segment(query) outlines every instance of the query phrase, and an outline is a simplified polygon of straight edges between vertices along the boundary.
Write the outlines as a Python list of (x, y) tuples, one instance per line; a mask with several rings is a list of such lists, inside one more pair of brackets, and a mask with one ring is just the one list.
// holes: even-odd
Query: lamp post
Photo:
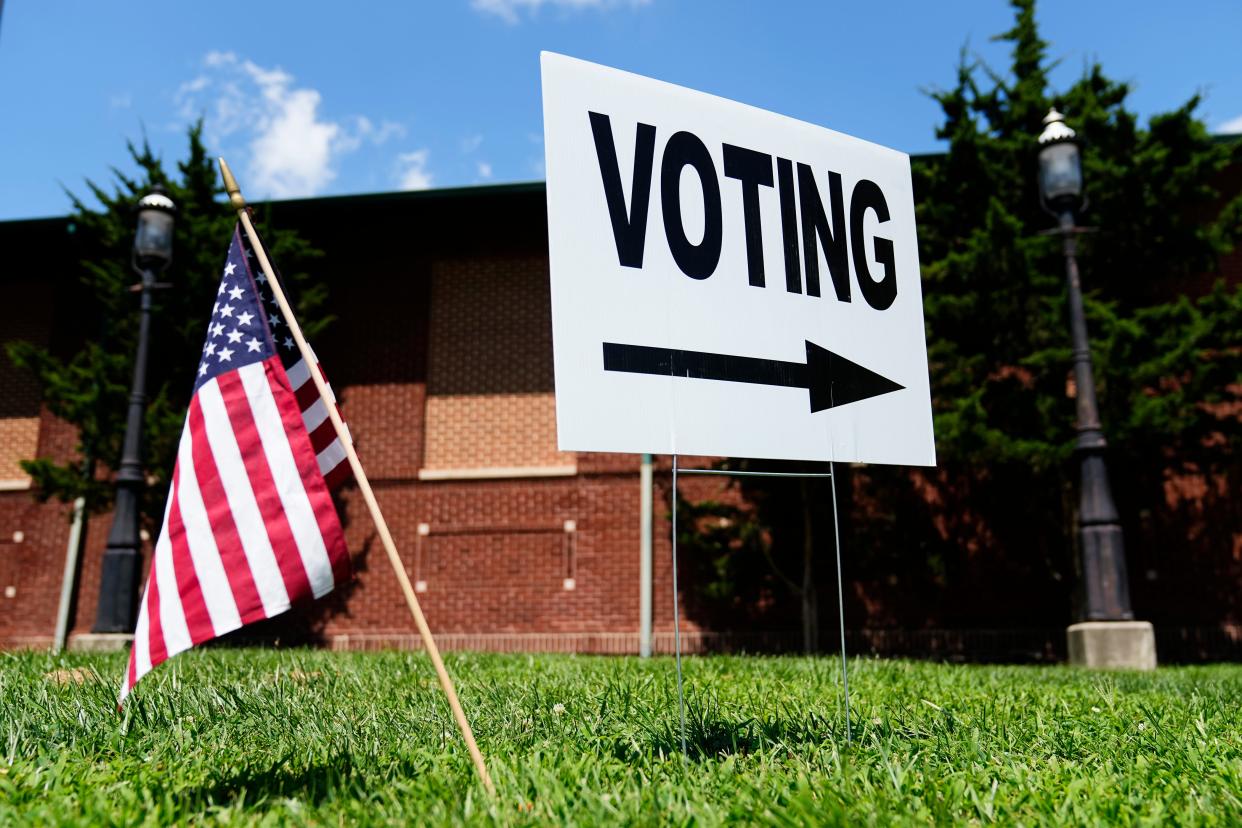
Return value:
[(1082, 621), (1069, 628), (1070, 660), (1086, 666), (1155, 667), (1154, 637), (1149, 622), (1134, 622), (1130, 601), (1123, 534), (1110, 486), (1104, 454), (1107, 446), (1100, 421), (1077, 260), (1077, 238), (1084, 230), (1076, 224), (1074, 212), (1083, 205), (1083, 183), (1080, 147), (1075, 133), (1054, 108), (1044, 119), (1045, 128), (1039, 137), (1039, 192), (1045, 208), (1058, 218), (1058, 227), (1050, 232), (1061, 236), (1065, 261), (1076, 396), (1076, 452), (1080, 465), (1079, 531), (1083, 585)]
[(156, 274), (168, 266), (172, 256), (175, 205), (157, 184), (137, 205), (137, 225), (132, 256), (133, 267), (143, 280), (132, 289), (141, 294), (139, 332), (121, 461), (116, 480), (117, 488), (113, 521), (104, 552), (96, 620), (92, 632), (129, 634), (133, 631), (140, 567), (139, 499), (145, 484), (142, 466), (142, 429), (146, 395), (145, 388), (151, 309), (151, 291), (164, 286), (156, 281)]

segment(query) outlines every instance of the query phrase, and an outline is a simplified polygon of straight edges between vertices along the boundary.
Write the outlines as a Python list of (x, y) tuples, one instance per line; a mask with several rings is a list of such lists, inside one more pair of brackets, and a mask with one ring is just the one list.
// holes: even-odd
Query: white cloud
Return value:
[(427, 168), (429, 157), (429, 150), (425, 149), (402, 153), (398, 157), (398, 167), (397, 178), (400, 188), (406, 190), (417, 190), (431, 188), (433, 181), (433, 176)]
[(483, 136), (480, 134), (472, 134), (460, 140), (460, 149), (463, 154), (470, 154), (477, 150), (483, 142)]
[(491, 163), (484, 161), (479, 161), (476, 166), (478, 177), (481, 179), (486, 180), (491, 178), (493, 174), (493, 169)]
[(518, 23), (523, 13), (532, 18), (544, 7), (550, 7), (574, 11), (585, 9), (605, 10), (624, 6), (636, 7), (648, 4), (651, 0), (471, 0), (471, 7), (478, 11), (495, 15), (510, 24)]
[(1216, 132), (1222, 134), (1235, 134), (1242, 133), (1242, 114), (1221, 124), (1217, 127)]
[(203, 59), (204, 72), (181, 86), (176, 95), (180, 116), (188, 120), (204, 116), (207, 143), (224, 150), (233, 143), (242, 143), (248, 155), (245, 161), (248, 191), (259, 197), (295, 197), (319, 194), (335, 179), (340, 156), (357, 150), (365, 141), (377, 145), (406, 134), (403, 126), (386, 120), (377, 126), (363, 115), (339, 122), (329, 119), (321, 112), (322, 96), (315, 88), (297, 86), (293, 75), (281, 69), (262, 67), (231, 52), (211, 51)]
[(406, 136), (406, 128), (395, 122), (384, 120), (379, 126), (375, 126), (366, 116), (360, 116), (355, 119), (355, 129), (359, 135), (376, 145), (381, 145), (393, 138), (401, 138)]

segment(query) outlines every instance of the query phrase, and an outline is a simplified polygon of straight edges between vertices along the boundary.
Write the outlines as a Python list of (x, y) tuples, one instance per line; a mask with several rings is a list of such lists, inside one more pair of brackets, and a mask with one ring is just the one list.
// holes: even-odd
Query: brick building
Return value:
[[(314, 269), (328, 284), (336, 321), (315, 344), (342, 402), (342, 410), (430, 622), (447, 647), (637, 651), (639, 611), (639, 456), (558, 452), (556, 445), (544, 188), (538, 184), (284, 202), (273, 207), (273, 222), (297, 229), (327, 253)], [(41, 409), (35, 381), (0, 358), (0, 607), (0, 647), (47, 646), (53, 639), (70, 527), (64, 504), (35, 504), (17, 460), (37, 456), (68, 457), (75, 444), (73, 431)], [(342, 496), (342, 517), (360, 575), (347, 591), (289, 624), (332, 647), (411, 646), (418, 637), (358, 493), (348, 486)], [(0, 340), (21, 339), (68, 348), (81, 324), (70, 277), (74, 265), (69, 220), (50, 219), (0, 224), (8, 245), (47, 255), (44, 267), (8, 267), (1, 277), (6, 301), (0, 308)], [(100, 565), (110, 514), (89, 520), (70, 623), (70, 641), (89, 631), (95, 617)], [(657, 529), (654, 576), (656, 648), (665, 647), (672, 618), (667, 531)], [(354, 232), (366, 226), (369, 239), (394, 239), (390, 246), (361, 247)]]
[[(544, 188), (541, 183), (281, 202), (271, 206), (271, 223), (296, 229), (326, 254), (313, 268), (328, 285), (336, 321), (314, 344), (340, 398), (358, 449), (434, 632), (444, 647), (621, 652), (638, 650), (640, 537), (639, 456), (556, 451)], [(1048, 658), (1060, 653), (1068, 610), (1063, 586), (1024, 580), (1021, 572), (968, 552), (974, 562), (962, 585), (932, 600), (888, 570), (866, 574), (847, 557), (845, 593), (850, 649), (1000, 658)], [(74, 431), (41, 408), (37, 384), (0, 355), (0, 647), (45, 647), (53, 641), (71, 523), (63, 503), (37, 504), (17, 460), (37, 456), (72, 457)], [(1235, 589), (1242, 565), (1242, 535), (1196, 536), (1188, 546), (1213, 559), (1221, 595), (1205, 601), (1202, 580), (1182, 567), (1160, 568), (1160, 581), (1151, 580), (1152, 561), (1189, 532), (1178, 516), (1166, 528), (1127, 534), (1136, 609), (1156, 623), (1162, 657), (1242, 656), (1242, 626)], [(74, 274), (79, 257), (68, 218), (0, 223), (0, 243), (13, 254), (0, 274), (0, 344), (16, 338), (70, 350), (88, 324)], [(417, 646), (417, 635), (357, 492), (347, 487), (341, 496), (342, 518), (359, 573), (354, 584), (313, 608), (272, 625), (260, 634), (345, 648)], [(711, 562), (686, 560), (682, 608), (686, 649), (719, 646), (790, 647), (799, 644), (797, 602), (779, 587), (755, 606), (721, 615), (684, 589)], [(668, 458), (658, 458), (655, 490), (653, 615), (656, 651), (672, 649)], [(95, 618), (101, 559), (111, 515), (95, 515), (87, 525), (68, 628), (70, 641), (89, 632)], [(692, 500), (736, 501), (738, 493), (719, 478), (683, 478), (683, 493)], [(1201, 521), (1193, 491), (1215, 482), (1178, 477), (1169, 508)], [(927, 477), (920, 485), (916, 509), (953, 508), (942, 485)], [(835, 581), (824, 566), (821, 579), (821, 625), (835, 623)], [(1241, 251), (1220, 263), (1229, 282), (1242, 278)], [(855, 509), (866, 508), (865, 469), (853, 480)], [(1239, 504), (1224, 494), (1218, 500), (1236, 517)]]

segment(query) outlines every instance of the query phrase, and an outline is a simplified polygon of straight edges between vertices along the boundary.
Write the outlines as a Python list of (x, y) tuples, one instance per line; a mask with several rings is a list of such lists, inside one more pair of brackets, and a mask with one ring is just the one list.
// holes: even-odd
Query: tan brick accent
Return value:
[(29, 478), (18, 465), (19, 460), (34, 458), (38, 452), (40, 401), (39, 387), (33, 375), (15, 366), (3, 350), (10, 341), (23, 340), (45, 346), (49, 338), (52, 297), (50, 289), (45, 284), (18, 284), (5, 286), (6, 303), (0, 310), (0, 486), (18, 481), (28, 482)]
[(440, 262), (433, 267), (427, 383), (425, 470), (539, 467), (573, 467), (574, 454), (557, 452), (547, 262), (542, 258), (500, 260), (474, 259)]
[(13, 417), (0, 419), (0, 484), (12, 481), (29, 481), (28, 477), (18, 464), (18, 460), (28, 460), (34, 458), (37, 451), (40, 419), (35, 417)]

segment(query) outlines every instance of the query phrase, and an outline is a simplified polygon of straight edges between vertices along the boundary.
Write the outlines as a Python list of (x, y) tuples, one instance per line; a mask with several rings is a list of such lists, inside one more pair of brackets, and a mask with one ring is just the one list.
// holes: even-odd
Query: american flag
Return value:
[(279, 614), (298, 602), (320, 597), (351, 577), (349, 555), (329, 489), (349, 475), (344, 452), (310, 376), (311, 367), (299, 358), (299, 352), (240, 227), (234, 231), (203, 348), (160, 534), (156, 543), (121, 694), (122, 701), (143, 674), (175, 654), (244, 625)]

